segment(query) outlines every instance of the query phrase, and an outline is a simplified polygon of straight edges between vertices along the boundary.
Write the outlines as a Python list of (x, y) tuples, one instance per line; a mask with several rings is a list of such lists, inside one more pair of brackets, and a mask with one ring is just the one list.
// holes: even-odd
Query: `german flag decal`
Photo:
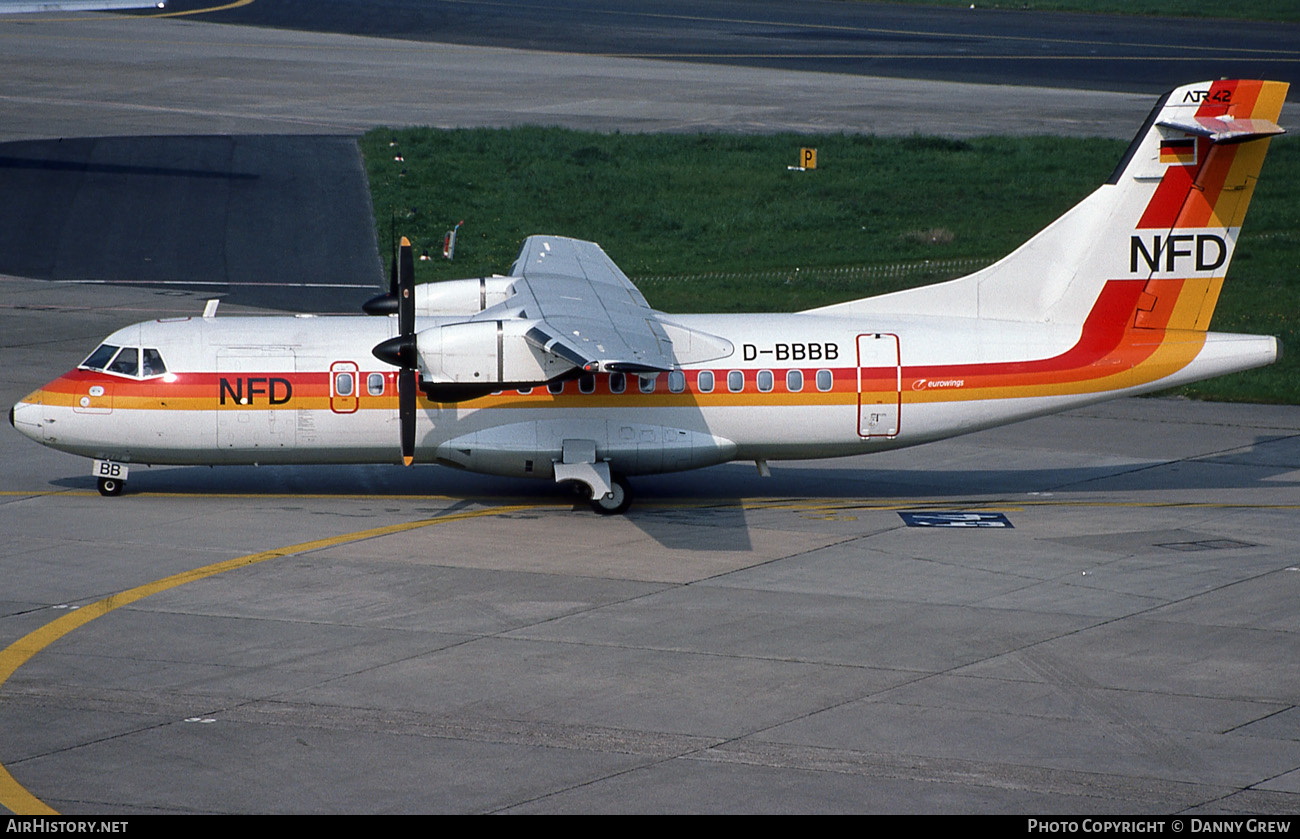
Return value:
[(1194, 138), (1186, 138), (1184, 139), (1167, 139), (1161, 141), (1159, 151), (1159, 159), (1161, 163), (1179, 165), (1195, 165), (1197, 161), (1196, 142)]

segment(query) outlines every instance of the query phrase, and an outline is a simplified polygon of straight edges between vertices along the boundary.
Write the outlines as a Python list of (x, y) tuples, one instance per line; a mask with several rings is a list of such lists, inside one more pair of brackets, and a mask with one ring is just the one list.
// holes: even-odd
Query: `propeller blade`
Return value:
[(408, 238), (402, 237), (399, 252), (397, 273), (398, 291), (399, 335), (406, 336), (413, 334), (415, 317), (414, 302), (414, 261), (411, 244)]
[(362, 310), (368, 315), (386, 315), (400, 312), (399, 299), (398, 255), (395, 242), (390, 264), (389, 289), (387, 293), (378, 295), (367, 300), (362, 306)]
[(419, 364), (418, 341), (415, 330), (414, 287), (414, 263), (411, 244), (408, 238), (402, 237), (399, 250), (395, 253), (391, 266), (392, 293), (374, 298), (363, 307), (369, 314), (388, 314), (395, 311), (398, 315), (399, 334), (376, 345), (372, 351), (376, 358), (400, 368), (398, 383), (400, 433), (400, 444), (403, 463), (408, 466), (412, 464), (415, 452), (417, 412), (417, 401), (419, 390)]
[(362, 306), (363, 311), (370, 315), (385, 315), (399, 313), (399, 299), (398, 253), (395, 239), (390, 260), (389, 288), (387, 293), (378, 295), (366, 301)]
[(403, 367), (399, 375), (399, 411), (401, 442), (401, 451), (404, 465), (410, 466), (413, 461), (415, 445), (418, 383), (416, 369), (409, 367)]
[(368, 300), (362, 305), (362, 309), (366, 314), (373, 315), (386, 315), (399, 313), (399, 300), (396, 294), (392, 294), (384, 294), (378, 295)]

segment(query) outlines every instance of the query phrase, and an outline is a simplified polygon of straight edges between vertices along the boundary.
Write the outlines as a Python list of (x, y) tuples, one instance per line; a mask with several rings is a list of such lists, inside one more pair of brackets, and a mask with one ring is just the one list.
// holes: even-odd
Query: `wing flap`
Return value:
[(507, 313), (539, 321), (528, 334), (533, 345), (556, 354), (589, 371), (658, 372), (672, 369), (672, 343), (647, 301), (607, 254), (595, 243), (561, 237), (532, 236), (525, 240), (511, 273), (521, 279), (513, 284), (514, 296), (478, 315), (475, 319), (496, 319)]

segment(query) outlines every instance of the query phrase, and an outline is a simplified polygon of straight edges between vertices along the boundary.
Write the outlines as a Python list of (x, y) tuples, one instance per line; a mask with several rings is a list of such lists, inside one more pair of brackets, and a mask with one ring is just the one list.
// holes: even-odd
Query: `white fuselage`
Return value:
[[(550, 478), (568, 440), (590, 441), (612, 469), (630, 475), (675, 471), (734, 460), (833, 457), (912, 445), (1110, 398), (1267, 363), (1277, 355), (1274, 338), (1199, 333), (1144, 335), (1133, 328), (1089, 335), (1089, 329), (960, 318), (901, 316), (860, 319), (807, 314), (665, 316), (666, 321), (722, 339), (728, 354), (650, 377), (623, 376), (604, 374), (526, 389), (512, 389), (457, 404), (418, 400), (416, 459), (496, 474)], [(76, 454), (128, 464), (399, 463), (396, 370), (372, 357), (371, 348), (396, 333), (395, 317), (291, 317), (187, 319), (136, 324), (111, 335), (106, 344), (158, 350), (168, 372), (151, 376), (78, 369), (60, 378), (15, 406), (15, 427), (46, 445)], [(418, 329), (437, 325), (437, 318), (421, 318)]]

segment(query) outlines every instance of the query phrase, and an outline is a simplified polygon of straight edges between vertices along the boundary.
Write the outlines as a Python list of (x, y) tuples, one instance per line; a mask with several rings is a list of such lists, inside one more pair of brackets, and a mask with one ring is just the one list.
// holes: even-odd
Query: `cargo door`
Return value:
[(899, 340), (897, 335), (886, 333), (859, 334), (857, 341), (858, 369), (858, 432), (861, 437), (895, 437), (899, 433), (901, 417), (901, 377)]

